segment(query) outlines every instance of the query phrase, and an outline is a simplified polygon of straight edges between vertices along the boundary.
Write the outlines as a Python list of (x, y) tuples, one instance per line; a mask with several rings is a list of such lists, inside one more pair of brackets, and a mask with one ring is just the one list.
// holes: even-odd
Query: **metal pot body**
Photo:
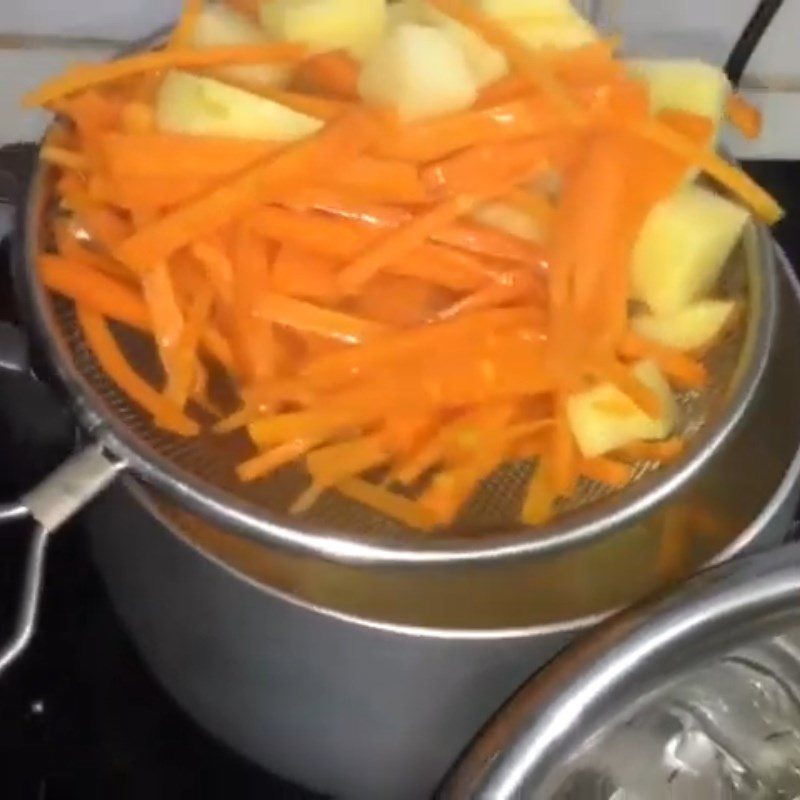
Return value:
[[(453, 761), (504, 699), (575, 637), (615, 607), (633, 602), (658, 586), (715, 559), (779, 544), (785, 537), (795, 513), (799, 492), (800, 370), (796, 370), (796, 348), (800, 338), (800, 311), (796, 284), (785, 267), (782, 278), (781, 328), (761, 394), (723, 459), (658, 512), (665, 517), (553, 557), (519, 564), (517, 573), (467, 565), (458, 570), (349, 567), (266, 549), (204, 525), (128, 481), (118, 484), (91, 508), (96, 558), (116, 606), (149, 664), (166, 688), (199, 723), (229, 745), (270, 770), (312, 788), (339, 797), (420, 798), (432, 792)], [(687, 521), (696, 535), (687, 540), (674, 519)], [(677, 551), (670, 536), (681, 540)]]

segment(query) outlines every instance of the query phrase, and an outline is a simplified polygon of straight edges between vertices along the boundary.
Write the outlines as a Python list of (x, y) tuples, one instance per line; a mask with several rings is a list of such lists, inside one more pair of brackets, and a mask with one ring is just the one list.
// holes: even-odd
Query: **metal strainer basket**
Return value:
[[(178, 505), (217, 526), (266, 544), (349, 564), (438, 565), (502, 560), (570, 547), (636, 520), (690, 481), (713, 458), (743, 418), (765, 370), (775, 327), (777, 285), (772, 242), (765, 228), (752, 224), (725, 271), (724, 294), (740, 300), (747, 311), (740, 326), (709, 358), (710, 388), (701, 394), (685, 393), (681, 398), (681, 426), (692, 442), (681, 462), (659, 470), (646, 463), (638, 465), (636, 480), (626, 489), (612, 494), (588, 481), (551, 524), (530, 531), (515, 522), (532, 465), (524, 462), (505, 467), (487, 480), (452, 528), (424, 537), (331, 491), (306, 516), (288, 516), (287, 506), (308, 483), (302, 467), (289, 467), (268, 480), (254, 484), (239, 483), (233, 469), (250, 451), (243, 435), (220, 436), (210, 433), (188, 440), (162, 431), (108, 379), (84, 341), (70, 302), (51, 297), (39, 282), (34, 268), (37, 253), (48, 241), (54, 209), (52, 171), (37, 162), (34, 149), (5, 151), (0, 166), (19, 180), (21, 163), (29, 158), (31, 173), (17, 217), (16, 285), (32, 342), (47, 372), (64, 391), (90, 444), (18, 503), (3, 510), (5, 518), (30, 517), (36, 522), (36, 536), (29, 568), (23, 615), (13, 644), (0, 654), (0, 670), (21, 650), (32, 632), (47, 536), (100, 491), (122, 470), (128, 469)], [(158, 379), (158, 365), (152, 347), (140, 336), (120, 327), (115, 334), (137, 371), (154, 381)]]

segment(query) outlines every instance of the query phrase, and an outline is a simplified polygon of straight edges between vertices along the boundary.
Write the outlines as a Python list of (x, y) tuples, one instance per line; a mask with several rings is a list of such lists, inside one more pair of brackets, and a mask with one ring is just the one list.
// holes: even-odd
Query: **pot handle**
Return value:
[(16, 503), (0, 506), (0, 526), (20, 520), (29, 520), (32, 524), (31, 540), (28, 550), (21, 598), (18, 606), (16, 623), (10, 639), (0, 647), (0, 675), (24, 651), (34, 634), (39, 608), (47, 545), (52, 534), (110, 484), (123, 467), (122, 463), (112, 460), (99, 445), (91, 445), (70, 458)]
[[(17, 616), (13, 631), (8, 641), (0, 645), (0, 675), (25, 650), (34, 633), (39, 609), (47, 547), (52, 533), (65, 523), (108, 485), (122, 468), (122, 464), (111, 459), (100, 445), (92, 444), (72, 456), (17, 502), (0, 506), (0, 526), (23, 520), (32, 525)], [(0, 237), (13, 230), (13, 214), (19, 207), (37, 157), (37, 146), (32, 144), (13, 144), (0, 148), (0, 216), (6, 211), (6, 218), (0, 217)], [(0, 370), (27, 374), (34, 377), (30, 369), (28, 346), (24, 332), (11, 323), (0, 321)]]

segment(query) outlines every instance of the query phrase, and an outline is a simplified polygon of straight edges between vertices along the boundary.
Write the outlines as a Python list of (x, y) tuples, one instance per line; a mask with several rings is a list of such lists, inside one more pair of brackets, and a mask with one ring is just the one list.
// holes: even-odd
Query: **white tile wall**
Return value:
[(180, 6), (180, 0), (0, 0), (0, 31), (7, 32), (80, 37), (104, 37), (128, 40), (144, 36), (177, 16)]
[[(670, 55), (697, 55), (721, 64), (725, 61), (729, 52), (757, 5), (757, 0), (596, 0), (595, 6), (603, 22), (624, 33), (628, 47), (634, 52)], [(752, 60), (746, 81), (750, 85), (786, 85), (794, 81), (800, 90), (800, 55), (797, 50), (800, 39), (800, 1), (786, 0)]]

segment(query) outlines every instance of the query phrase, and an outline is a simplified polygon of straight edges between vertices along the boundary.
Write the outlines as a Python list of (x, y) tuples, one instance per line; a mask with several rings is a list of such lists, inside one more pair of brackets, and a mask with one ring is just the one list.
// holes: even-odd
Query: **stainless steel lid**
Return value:
[[(452, 775), (442, 794), (451, 798), (550, 798), (561, 800), (656, 800), (660, 798), (800, 797), (800, 634), (800, 545), (796, 544), (715, 567), (690, 581), (678, 591), (656, 599), (619, 616), (556, 661), (527, 684), (484, 731)], [(688, 788), (682, 793), (675, 789), (682, 780)]]

